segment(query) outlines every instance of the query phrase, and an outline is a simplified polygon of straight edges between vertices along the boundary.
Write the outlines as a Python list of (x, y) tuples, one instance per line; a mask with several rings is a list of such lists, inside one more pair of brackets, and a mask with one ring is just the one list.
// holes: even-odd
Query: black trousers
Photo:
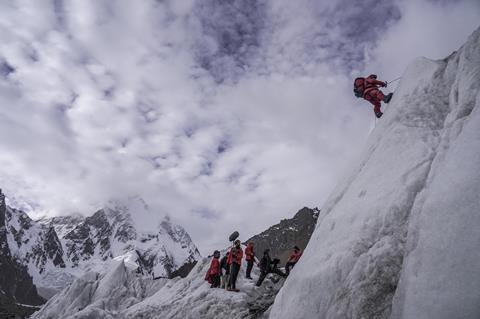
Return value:
[(269, 273), (274, 273), (282, 277), (286, 277), (286, 274), (282, 272), (282, 271), (277, 268), (274, 268), (268, 271), (261, 271), (260, 277), (259, 278), (256, 284), (256, 286), (261, 286), (261, 285), (266, 277)]
[(220, 286), (220, 274), (216, 274), (218, 275), (212, 276), (212, 281), (211, 288), (216, 288)]
[(236, 289), (236, 282), (240, 269), (240, 265), (235, 263), (232, 263), (230, 267), (230, 288), (232, 289)]
[(290, 269), (293, 269), (294, 265), (295, 267), (296, 262), (287, 262), (285, 266), (286, 271), (286, 275), (289, 275), (290, 271)]
[(249, 278), (251, 277), (251, 272), (254, 264), (254, 260), (253, 259), (251, 260), (247, 260), (247, 266), (246, 273), (246, 277)]

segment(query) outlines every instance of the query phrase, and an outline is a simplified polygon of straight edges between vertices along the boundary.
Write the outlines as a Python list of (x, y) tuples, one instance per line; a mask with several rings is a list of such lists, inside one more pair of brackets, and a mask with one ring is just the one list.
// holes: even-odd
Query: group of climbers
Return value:
[[(240, 271), (244, 253), (242, 249), (240, 240), (236, 239), (232, 248), (231, 248), (220, 261), (220, 253), (217, 249), (214, 253), (213, 257), (205, 278), (211, 285), (211, 288), (223, 288), (229, 291), (238, 292), (236, 285), (237, 279)], [(278, 266), (281, 261), (277, 258), (272, 259), (270, 256), (270, 249), (266, 249), (263, 254), (262, 258), (258, 261), (254, 251), (254, 244), (250, 241), (245, 248), (245, 260), (247, 264), (246, 273), (246, 278), (252, 280), (251, 273), (255, 263), (260, 269), (260, 275), (255, 285), (260, 286), (268, 274), (273, 273), (285, 278), (289, 275), (290, 271), (302, 256), (302, 252), (298, 246), (295, 246), (285, 266), (286, 272), (283, 272)]]

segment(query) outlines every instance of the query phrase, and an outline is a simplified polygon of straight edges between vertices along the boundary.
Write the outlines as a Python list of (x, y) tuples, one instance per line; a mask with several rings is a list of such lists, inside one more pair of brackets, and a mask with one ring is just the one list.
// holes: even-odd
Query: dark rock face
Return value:
[(50, 226), (46, 234), (46, 239), (44, 243), (44, 249), (47, 253), (48, 258), (49, 258), (53, 261), (54, 265), (65, 269), (65, 263), (63, 259), (63, 254), (64, 254), (62, 246), (58, 237), (55, 231), (54, 227)]
[(35, 286), (25, 267), (19, 264), (11, 254), (8, 246), (6, 222), (7, 208), (5, 202), (5, 198), (0, 189), (0, 316), (17, 315), (22, 317), (27, 316), (37, 309), (22, 306), (22, 304), (36, 306), (43, 304), (45, 302), (38, 294)]
[(319, 211), (318, 209), (312, 209), (305, 207), (298, 211), (292, 219), (285, 219), (261, 233), (247, 240), (254, 243), (254, 250), (258, 258), (260, 259), (265, 249), (270, 249), (270, 256), (281, 259), (281, 264), (285, 264), (295, 245), (299, 247), (303, 250), (306, 246), (315, 228)]
[(64, 237), (68, 240), (67, 247), (67, 257), (73, 261), (74, 265), (78, 265), (79, 260), (88, 260), (94, 255), (96, 246), (98, 245), (100, 249), (101, 258), (105, 260), (112, 257), (109, 252), (110, 248), (110, 238), (112, 234), (112, 228), (106, 215), (104, 210), (99, 210), (93, 215), (85, 219), (85, 221), (76, 227)]

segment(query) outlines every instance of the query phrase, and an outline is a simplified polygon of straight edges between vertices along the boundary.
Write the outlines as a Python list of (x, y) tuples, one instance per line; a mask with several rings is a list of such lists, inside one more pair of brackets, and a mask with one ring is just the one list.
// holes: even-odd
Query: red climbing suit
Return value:
[(385, 96), (379, 89), (379, 87), (383, 87), (387, 84), (384, 82), (376, 80), (376, 75), (369, 75), (365, 80), (365, 86), (364, 91), (363, 98), (368, 101), (374, 105), (374, 111), (377, 115), (377, 113), (381, 112), (381, 101), (384, 101)]
[(288, 261), (290, 262), (294, 262), (294, 263), (298, 262), (298, 261), (302, 255), (302, 252), (299, 250), (295, 250), (290, 256)]
[(228, 258), (228, 264), (237, 263), (235, 264), (241, 265), (241, 263), (243, 256), (243, 250), (240, 248), (233, 247), (230, 251)]
[(255, 259), (254, 258), (253, 245), (250, 243), (249, 243), (246, 248), (245, 251), (246, 259), (247, 261)]
[(206, 280), (211, 284), (213, 283), (213, 278), (214, 276), (219, 274), (220, 272), (220, 263), (218, 258), (213, 258), (211, 262), (210, 268), (208, 270), (206, 274), (205, 279)]

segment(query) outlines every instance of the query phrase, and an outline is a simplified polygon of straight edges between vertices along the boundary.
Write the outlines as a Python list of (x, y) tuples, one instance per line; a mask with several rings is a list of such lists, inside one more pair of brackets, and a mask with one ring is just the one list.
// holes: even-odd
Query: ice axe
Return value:
[(388, 82), (388, 83), (392, 83), (397, 81), (403, 77), (399, 77), (395, 79)]
[(395, 79), (390, 81), (386, 81), (387, 85), (385, 87), (389, 84), (393, 83), (401, 79), (403, 77), (399, 77)]

